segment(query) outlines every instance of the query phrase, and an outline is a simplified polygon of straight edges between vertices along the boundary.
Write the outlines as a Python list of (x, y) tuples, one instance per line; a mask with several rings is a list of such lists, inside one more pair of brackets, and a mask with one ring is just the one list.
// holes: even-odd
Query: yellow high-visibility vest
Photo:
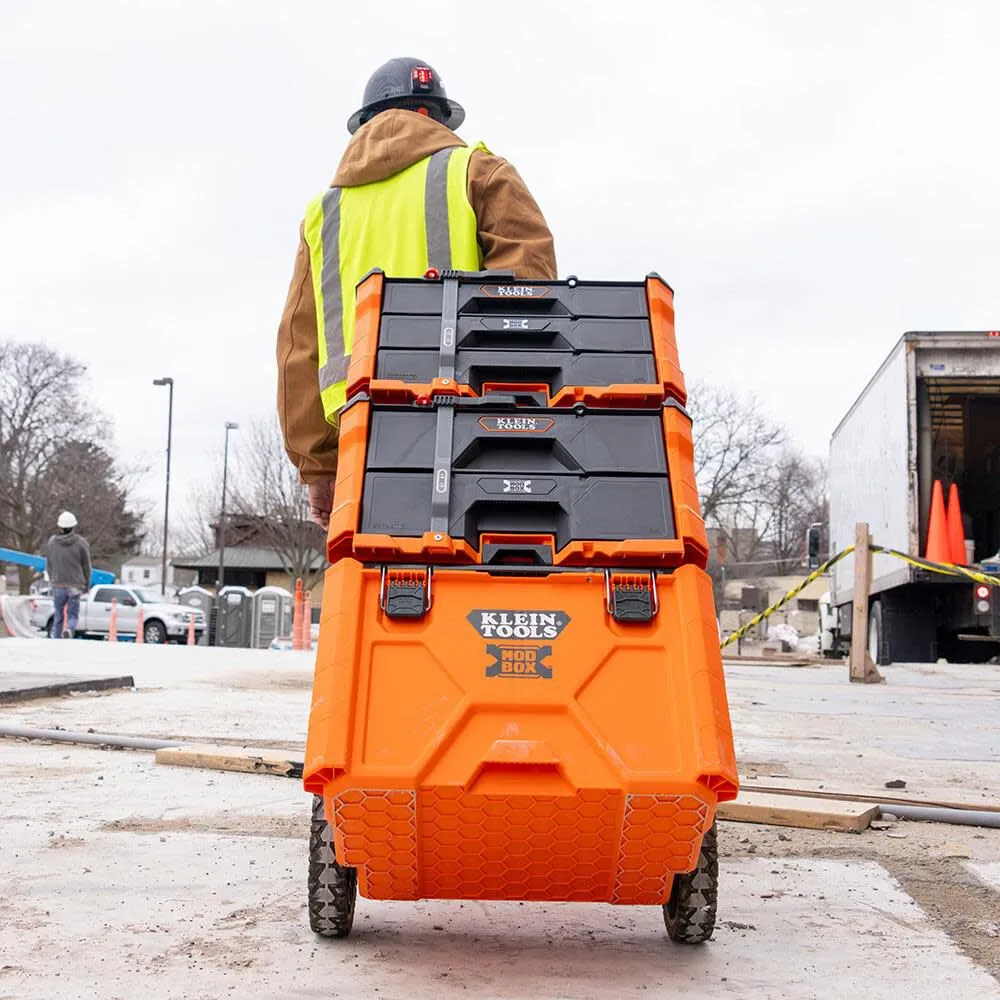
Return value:
[(308, 205), (303, 232), (309, 250), (318, 329), (319, 383), (326, 420), (334, 425), (346, 399), (346, 382), (353, 342), (356, 285), (372, 268), (380, 268), (390, 277), (421, 277), (431, 267), (441, 270), (479, 270), (483, 256), (478, 243), (477, 221), (467, 193), (468, 164), (473, 150), (487, 148), (480, 144), (443, 149), (382, 181), (355, 187), (331, 188)]

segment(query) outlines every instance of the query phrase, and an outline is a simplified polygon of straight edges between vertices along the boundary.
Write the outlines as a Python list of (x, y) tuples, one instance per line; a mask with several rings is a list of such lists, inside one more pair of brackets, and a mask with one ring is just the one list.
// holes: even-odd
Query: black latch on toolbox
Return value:
[(390, 570), (383, 566), (380, 581), (380, 608), (391, 618), (422, 618), (431, 607), (431, 587), (432, 571), (429, 567), (425, 569), (413, 569), (405, 568)]
[(655, 573), (641, 576), (633, 574), (614, 574), (610, 571), (605, 571), (606, 598), (607, 610), (617, 622), (650, 622), (656, 615), (659, 609)]

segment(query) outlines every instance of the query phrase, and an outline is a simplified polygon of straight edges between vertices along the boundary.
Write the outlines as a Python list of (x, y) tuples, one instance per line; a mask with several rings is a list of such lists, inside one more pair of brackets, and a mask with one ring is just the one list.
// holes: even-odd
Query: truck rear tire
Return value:
[(885, 653), (886, 646), (882, 602), (878, 600), (871, 600), (869, 608), (867, 643), (867, 650), (873, 662), (877, 665), (884, 665), (888, 663), (888, 658)]

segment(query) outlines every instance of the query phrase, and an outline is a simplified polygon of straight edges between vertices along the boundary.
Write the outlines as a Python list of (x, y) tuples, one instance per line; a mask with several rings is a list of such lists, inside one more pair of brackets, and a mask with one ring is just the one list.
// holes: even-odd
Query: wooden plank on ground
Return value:
[(16, 702), (36, 699), (60, 697), (79, 692), (94, 692), (135, 687), (133, 676), (93, 676), (51, 675), (30, 673), (10, 672), (0, 677), (0, 703)]
[(294, 759), (286, 751), (250, 749), (221, 746), (192, 746), (181, 748), (166, 748), (155, 751), (155, 761), (159, 764), (217, 770), (264, 774), (286, 777), (301, 778), (303, 773), (303, 761)]
[(790, 654), (743, 654), (724, 652), (722, 658), (724, 663), (741, 664), (753, 666), (779, 666), (803, 668), (808, 667), (819, 667), (827, 665), (821, 658), (815, 657)]
[(763, 793), (742, 790), (737, 800), (720, 804), (717, 810), (717, 818), (724, 820), (811, 829), (856, 832), (864, 831), (878, 814), (878, 807), (874, 804)]
[(763, 781), (741, 777), (741, 786), (747, 792), (821, 799), (829, 799), (879, 805), (885, 807), (885, 811), (890, 812), (893, 805), (902, 805), (1000, 813), (1000, 806), (994, 802), (968, 800), (963, 801), (935, 799), (917, 793), (907, 796), (896, 796), (866, 788), (855, 791), (842, 791), (835, 788), (821, 787), (817, 783), (796, 779), (769, 776)]

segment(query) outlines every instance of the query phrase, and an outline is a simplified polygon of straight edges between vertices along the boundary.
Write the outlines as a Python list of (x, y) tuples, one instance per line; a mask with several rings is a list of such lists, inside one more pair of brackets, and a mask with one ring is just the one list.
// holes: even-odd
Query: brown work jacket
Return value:
[[(277, 350), (278, 376), (278, 411), (287, 453), (306, 483), (336, 474), (337, 461), (337, 429), (325, 420), (319, 389), (317, 321), (311, 274), (309, 250), (301, 232), (289, 293), (278, 331)], [(541, 211), (514, 167), (502, 158), (477, 149), (469, 159), (468, 196), (477, 219), (479, 243), (484, 253), (484, 268), (512, 271), (519, 278), (554, 279), (557, 273), (553, 239)], [(360, 128), (349, 143), (331, 186), (352, 187), (383, 180), (440, 150), (466, 144), (449, 128), (413, 111), (394, 110), (380, 114)]]

